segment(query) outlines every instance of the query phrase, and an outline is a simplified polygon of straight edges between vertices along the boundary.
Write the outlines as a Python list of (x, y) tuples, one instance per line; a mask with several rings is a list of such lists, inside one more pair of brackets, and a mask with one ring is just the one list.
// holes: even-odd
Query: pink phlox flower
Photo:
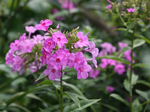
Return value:
[(36, 35), (33, 36), (34, 42), (35, 44), (39, 44), (43, 42), (41, 41), (45, 38), (44, 37), (38, 34), (39, 35), (34, 36)]
[(31, 26), (25, 26), (26, 31), (30, 33), (34, 33), (36, 31), (35, 27)]
[(49, 27), (49, 25), (52, 25), (52, 21), (48, 20), (50, 19), (44, 19), (46, 20), (41, 20), (39, 25), (38, 23), (35, 27), (38, 31), (39, 30), (47, 31)]
[(61, 7), (65, 9), (70, 10), (74, 8), (74, 5), (72, 1), (68, 0), (58, 0), (58, 1), (61, 5)]
[(84, 36), (82, 32), (78, 32), (77, 35), (77, 36), (80, 40), (76, 43), (74, 44), (75, 48), (87, 46), (89, 45), (88, 37), (85, 35)]
[(52, 38), (48, 38), (44, 41), (43, 46), (43, 47), (47, 52), (51, 53), (51, 51), (54, 50), (52, 49), (56, 47), (56, 43), (54, 42)]
[(105, 68), (107, 67), (108, 63), (107, 59), (103, 58), (105, 59), (101, 59), (101, 64), (100, 62), (99, 66), (104, 69)]
[[(129, 61), (131, 61), (131, 49), (129, 50), (124, 53), (124, 57)], [(136, 56), (134, 52), (133, 55), (134, 58)], [(135, 63), (134, 59), (133, 62), (134, 63)]]
[(25, 33), (23, 33), (22, 36), (20, 36), (19, 40), (20, 42), (25, 40), (27, 38)]
[(100, 45), (103, 49), (104, 49), (110, 54), (116, 51), (116, 47), (112, 46), (113, 45), (107, 42), (104, 43)]
[(102, 50), (101, 50), (98, 56), (101, 57), (107, 55), (107, 51), (104, 49)]
[(23, 63), (22, 59), (20, 58), (22, 57), (16, 56), (13, 58), (12, 69), (15, 71), (19, 71), (21, 66)]
[(43, 57), (42, 55), (39, 59), (40, 60), (42, 64), (49, 64), (49, 61), (47, 61), (51, 58), (52, 54), (48, 52), (43, 48), (42, 49), (42, 53)]
[(96, 68), (98, 67), (97, 64), (97, 59), (96, 61), (95, 57), (93, 57), (92, 60), (93, 63)]
[(135, 10), (134, 8), (127, 8), (127, 11), (131, 13), (131, 14), (136, 11)]
[(88, 51), (91, 53), (93, 57), (97, 57), (99, 53), (99, 49), (95, 47), (95, 43), (89, 41), (89, 47)]
[(11, 47), (12, 52), (16, 52), (15, 51), (20, 49), (20, 41), (18, 40), (16, 40), (10, 44), (10, 49)]
[(6, 63), (6, 65), (14, 63), (13, 62), (13, 53), (11, 49), (10, 49), (6, 55), (5, 59)]
[(88, 72), (90, 72), (91, 68), (91, 66), (86, 63), (88, 62), (84, 61), (78, 65), (77, 72), (77, 79), (82, 79), (80, 78), (86, 79), (88, 76)]
[(109, 0), (106, 1), (109, 2), (110, 4), (113, 3)]
[(112, 93), (115, 89), (115, 88), (111, 86), (107, 86), (106, 90), (107, 90), (108, 93)]
[(105, 7), (105, 8), (109, 10), (111, 10), (112, 5), (110, 4)]
[(85, 61), (85, 58), (82, 52), (78, 52), (74, 53), (71, 53), (69, 59), (70, 60), (68, 64), (68, 66), (72, 68), (74, 64), (74, 68), (77, 70), (78, 67), (81, 62)]
[(122, 64), (117, 64), (114, 69), (114, 71), (120, 75), (122, 75), (125, 71), (125, 66)]
[(54, 68), (53, 66), (49, 65), (48, 65), (46, 70), (44, 70), (44, 74), (49, 76), (47, 77), (51, 80), (55, 80), (56, 78), (60, 78), (61, 76), (61, 71)]
[(33, 46), (35, 45), (33, 41), (34, 40), (25, 40), (24, 43), (21, 44), (21, 48), (23, 52), (23, 53), (27, 53), (27, 52), (31, 53), (32, 51)]
[(29, 64), (29, 67), (32, 72), (36, 72), (37, 70), (41, 69), (42, 66), (42, 62), (41, 64), (38, 60), (35, 60), (35, 61)]
[(123, 47), (128, 47), (128, 44), (127, 43), (119, 42), (118, 43), (120, 49), (118, 50), (121, 51)]
[(61, 69), (61, 67), (65, 64), (67, 63), (63, 63), (64, 61), (63, 62), (64, 55), (60, 54), (56, 54), (56, 52), (49, 60), (49, 64), (53, 66), (55, 66), (53, 67), (57, 70)]
[(89, 73), (89, 77), (94, 78), (94, 79), (98, 77), (97, 76), (101, 73), (99, 72), (101, 71), (92, 69), (91, 70)]
[(57, 43), (59, 48), (64, 46), (64, 44), (68, 42), (68, 41), (64, 34), (60, 32), (56, 32), (52, 34), (53, 41)]
[(111, 65), (115, 66), (116, 65), (116, 61), (111, 59), (108, 59), (107, 61), (109, 65)]

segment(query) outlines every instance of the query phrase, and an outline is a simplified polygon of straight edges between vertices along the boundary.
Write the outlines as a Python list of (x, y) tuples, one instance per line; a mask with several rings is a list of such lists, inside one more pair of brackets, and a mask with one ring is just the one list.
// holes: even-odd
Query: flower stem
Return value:
[(61, 95), (61, 112), (63, 112), (63, 90), (62, 79), (63, 75), (62, 74), (62, 69), (61, 72), (61, 76), (60, 85), (61, 89), (60, 87)]

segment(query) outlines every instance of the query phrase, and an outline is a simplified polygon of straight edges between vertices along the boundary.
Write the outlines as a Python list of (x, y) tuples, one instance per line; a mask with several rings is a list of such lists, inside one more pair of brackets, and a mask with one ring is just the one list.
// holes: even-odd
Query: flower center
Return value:
[(75, 60), (75, 63), (78, 63), (79, 61), (79, 59), (77, 57)]
[(58, 58), (57, 57), (56, 62), (60, 62), (60, 59)]
[(84, 68), (82, 66), (80, 69), (80, 72), (83, 72), (84, 70)]
[(31, 48), (29, 47), (31, 46), (26, 46), (27, 49)]
[(54, 73), (56, 72), (56, 69), (52, 69), (51, 72)]
[(51, 46), (51, 42), (48, 42), (48, 46)]
[(62, 39), (59, 37), (56, 39), (59, 41)]
[(43, 54), (43, 57), (46, 58), (46, 54)]
[(45, 24), (45, 22), (43, 22), (42, 25), (43, 27)]

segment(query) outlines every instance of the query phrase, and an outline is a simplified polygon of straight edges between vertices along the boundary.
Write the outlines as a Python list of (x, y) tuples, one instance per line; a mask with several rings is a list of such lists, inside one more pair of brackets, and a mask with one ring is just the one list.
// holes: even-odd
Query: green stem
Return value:
[(143, 112), (146, 112), (148, 106), (148, 102), (147, 105), (145, 107)]
[(57, 99), (59, 104), (60, 110), (61, 108), (61, 104), (60, 103), (59, 96), (57, 88), (55, 88)]
[(61, 72), (61, 76), (60, 85), (61, 89), (60, 87), (61, 95), (61, 112), (63, 112), (63, 90), (62, 79), (63, 75), (62, 74), (62, 69)]

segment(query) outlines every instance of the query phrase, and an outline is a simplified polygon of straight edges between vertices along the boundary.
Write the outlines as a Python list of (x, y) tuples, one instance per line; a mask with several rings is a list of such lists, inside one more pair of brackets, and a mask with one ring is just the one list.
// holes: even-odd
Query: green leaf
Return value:
[(69, 92), (65, 92), (65, 94), (69, 97), (76, 103), (79, 108), (82, 108), (80, 106), (80, 102), (76, 95), (76, 94)]
[(64, 112), (76, 112), (78, 110), (82, 110), (86, 108), (99, 101), (101, 100), (99, 99), (92, 99), (88, 100), (84, 100), (80, 101), (81, 107), (82, 108), (77, 108), (79, 107), (75, 104), (73, 104), (69, 106), (69, 105), (64, 108)]
[(131, 93), (130, 88), (131, 84), (130, 83), (127, 79), (125, 79), (123, 84), (124, 84), (125, 89), (130, 93)]
[(132, 22), (128, 25), (127, 30), (125, 36), (129, 31), (130, 30), (136, 25), (136, 24), (135, 20), (134, 22)]
[(137, 63), (133, 65), (133, 68), (137, 67), (150, 68), (150, 66), (148, 64), (144, 63)]
[(64, 86), (67, 86), (71, 88), (77, 92), (79, 94), (84, 97), (84, 96), (80, 90), (75, 86), (71, 84), (67, 83), (63, 83)]
[(59, 90), (60, 90), (60, 83), (57, 81), (45, 80), (41, 82), (37, 85), (49, 85), (53, 86)]
[(119, 56), (117, 57), (119, 58), (127, 51), (131, 49), (131, 47), (123, 47), (121, 51)]
[(100, 103), (100, 105), (101, 105), (114, 111), (119, 112), (120, 112), (118, 109), (110, 105), (104, 103)]
[(13, 104), (9, 105), (8, 109), (10, 107), (15, 107), (19, 108), (25, 112), (32, 112), (25, 107), (16, 103), (11, 103)]
[(141, 39), (135, 39), (133, 43), (133, 48), (139, 47), (140, 46), (144, 44), (145, 42), (145, 40)]
[(47, 76), (43, 73), (45, 72), (41, 73), (43, 74), (39, 74), (41, 75), (37, 78), (35, 82), (40, 80), (41, 79), (45, 78)]
[[(140, 107), (140, 103), (138, 99), (136, 99), (133, 101), (132, 106), (133, 107), (133, 112), (141, 112), (142, 109), (142, 107)], [(139, 107), (140, 107), (140, 108)]]
[(129, 106), (129, 103), (120, 96), (118, 94), (114, 94), (114, 93), (110, 95), (112, 97), (120, 101), (128, 106)]
[(6, 104), (9, 105), (17, 100), (22, 98), (28, 94), (38, 90), (42, 89), (49, 86), (45, 85), (42, 85), (44, 86), (40, 86), (32, 88), (32, 89), (25, 92), (21, 92), (14, 95), (13, 97), (6, 101)]
[(148, 101), (149, 100), (148, 95), (147, 93), (140, 90), (136, 90), (138, 89), (135, 90), (137, 94), (138, 94), (142, 97)]
[(138, 80), (137, 83), (145, 85), (149, 87), (150, 87), (150, 83), (143, 80)]
[[(137, 76), (139, 75), (135, 75), (133, 72), (132, 74), (132, 81), (131, 82), (132, 86), (136, 84), (139, 77)], [(128, 80), (130, 80), (130, 70), (128, 68), (127, 72)]]
[(124, 59), (120, 58), (116, 57), (118, 56), (109, 55), (109, 56), (98, 57), (95, 59), (104, 59), (102, 58), (117, 60), (115, 61), (119, 61), (125, 64), (130, 65), (130, 62)]

